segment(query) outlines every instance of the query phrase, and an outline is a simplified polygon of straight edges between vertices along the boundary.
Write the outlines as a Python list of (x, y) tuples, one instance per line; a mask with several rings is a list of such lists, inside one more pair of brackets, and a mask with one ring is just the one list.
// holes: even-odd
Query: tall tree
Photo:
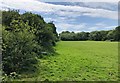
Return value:
[(119, 26), (115, 28), (115, 39), (116, 41), (120, 41), (120, 26)]

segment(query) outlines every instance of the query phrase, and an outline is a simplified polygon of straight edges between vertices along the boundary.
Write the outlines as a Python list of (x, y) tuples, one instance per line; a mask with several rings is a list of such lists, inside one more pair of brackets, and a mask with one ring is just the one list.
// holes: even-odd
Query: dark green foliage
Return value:
[(2, 58), (3, 64), (3, 69), (8, 75), (11, 72), (17, 71), (16, 72), (20, 73), (20, 71), (27, 70), (28, 70), (31, 65), (32, 67), (32, 64), (36, 63), (36, 60), (35, 55), (37, 55), (33, 52), (32, 51), (36, 45), (35, 41), (32, 39), (34, 39), (34, 35), (30, 33), (26, 30), (24, 28), (24, 31), (16, 32), (11, 32), (4, 30), (3, 31), (3, 44), (2, 48), (3, 48), (2, 56), (3, 60)]
[(82, 41), (87, 40), (102, 41), (108, 40), (113, 41), (120, 41), (120, 27), (119, 26), (115, 28), (115, 30), (101, 31), (93, 31), (89, 33), (90, 32), (81, 32), (77, 33), (66, 31), (65, 31), (61, 33), (60, 34), (60, 39), (64, 41)]
[(73, 31), (72, 33), (68, 31), (64, 31), (66, 32), (62, 32), (60, 35), (61, 40), (70, 41), (75, 40), (75, 33)]
[(38, 48), (41, 47), (43, 48), (41, 49), (36, 49), (36, 51), (39, 55), (41, 53), (40, 50), (43, 51), (49, 51), (49, 52), (53, 51), (53, 47), (52, 49), (53, 43), (55, 44), (55, 43), (58, 38), (58, 34), (57, 34), (55, 25), (52, 23), (46, 23), (40, 15), (29, 13), (31, 12), (26, 12), (28, 13), (24, 13), (22, 16), (23, 21), (28, 23), (29, 26), (32, 26), (32, 28), (30, 28), (30, 31), (34, 32), (32, 33), (35, 34), (36, 38), (35, 39), (38, 43)]
[(100, 31), (94, 31), (90, 33), (89, 38), (90, 40), (101, 41), (102, 39), (102, 33), (101, 35)]
[(107, 35), (109, 31), (99, 31), (101, 35), (101, 40), (103, 41), (107, 40)]
[(52, 23), (54, 22), (49, 22), (48, 25), (50, 27), (52, 27), (55, 38), (54, 42), (55, 41), (59, 41), (58, 38), (59, 40), (58, 34), (56, 30), (56, 28), (54, 24)]
[(116, 26), (115, 33), (115, 40), (120, 41), (120, 26), (118, 26), (117, 28)]
[(61, 40), (66, 41), (77, 41), (82, 40), (80, 41), (88, 40), (89, 34), (88, 32), (74, 33), (75, 32), (64, 31), (66, 32), (62, 32), (60, 35)]
[(115, 30), (110, 30), (107, 35), (107, 40), (114, 40), (115, 38), (114, 39), (115, 35)]
[[(12, 10), (8, 11), (3, 11), (3, 20), (2, 18), (3, 26), (3, 43), (2, 45), (3, 55), (2, 59), (3, 63), (3, 71), (8, 74), (9, 74), (12, 72), (22, 73), (24, 70), (24, 72), (29, 70), (31, 68), (35, 68), (35, 64), (37, 63), (37, 58), (41, 56), (42, 56), (42, 52), (46, 52), (48, 54), (53, 53), (55, 52), (53, 48), (53, 47), (58, 39), (58, 34), (57, 34), (55, 25), (52, 23), (46, 23), (40, 15), (29, 13), (31, 12), (27, 12), (23, 14), (19, 14), (19, 11), (14, 10), (10, 11)], [(34, 72), (34, 69), (33, 70)]]
[(11, 20), (16, 20), (20, 19), (20, 16), (19, 11), (15, 10), (13, 11), (9, 10), (11, 11), (3, 11), (2, 14), (2, 24), (6, 26), (10, 26), (10, 23), (13, 21)]
[(78, 40), (88, 40), (89, 34), (88, 32), (80, 32), (82, 33), (77, 33), (76, 35), (78, 38)]

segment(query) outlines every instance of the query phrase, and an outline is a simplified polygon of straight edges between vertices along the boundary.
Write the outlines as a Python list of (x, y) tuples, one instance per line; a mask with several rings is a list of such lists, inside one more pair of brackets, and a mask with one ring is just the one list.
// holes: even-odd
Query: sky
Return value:
[(0, 0), (0, 10), (7, 10), (8, 8), (13, 9), (21, 10), (19, 11), (22, 13), (26, 11), (29, 11), (34, 13), (39, 14), (43, 17), (45, 18), (43, 19), (47, 22), (53, 21), (54, 23), (57, 28), (57, 32), (59, 33), (63, 31), (70, 31), (79, 32), (84, 31), (89, 32), (97, 30), (109, 30), (114, 29), (117, 25), (118, 27), (118, 0)]

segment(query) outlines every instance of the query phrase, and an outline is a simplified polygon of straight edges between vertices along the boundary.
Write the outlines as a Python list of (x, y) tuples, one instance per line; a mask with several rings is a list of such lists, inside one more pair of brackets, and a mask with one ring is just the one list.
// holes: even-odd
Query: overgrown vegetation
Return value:
[(60, 32), (60, 36), (61, 40), (66, 41), (83, 41), (87, 40), (100, 41), (107, 41), (105, 40), (114, 41), (120, 41), (120, 26), (119, 26), (115, 28), (115, 30), (102, 31), (98, 31), (86, 32), (81, 32), (77, 33), (66, 31), (65, 31), (61, 33)]
[(2, 18), (3, 28), (2, 37), (3, 35), (2, 52), (2, 59), (3, 69), (4, 73), (9, 75), (10, 73), (15, 72), (21, 74), (19, 73), (25, 72), (30, 70), (31, 71), (35, 71), (36, 67), (37, 59), (38, 58), (42, 57), (42, 53), (44, 52), (48, 54), (54, 53), (55, 52), (53, 46), (55, 46), (56, 41), (58, 41), (58, 36), (57, 34), (55, 25), (51, 22), (50, 23), (46, 23), (43, 18), (39, 15), (28, 12), (21, 14), (18, 13), (20, 12), (15, 10), (11, 10), (9, 11), (4, 11), (2, 12), (3, 16)]
[(56, 50), (59, 55), (47, 57), (44, 59), (40, 59), (41, 65), (41, 66), (39, 69), (40, 72), (37, 74), (40, 74), (36, 77), (27, 78), (21, 79), (26, 81), (28, 81), (26, 80), (35, 81), (45, 81), (43, 80), (52, 81), (117, 81), (118, 79), (118, 63), (119, 65), (118, 56), (118, 42), (114, 42), (94, 41), (61, 41), (57, 43)]

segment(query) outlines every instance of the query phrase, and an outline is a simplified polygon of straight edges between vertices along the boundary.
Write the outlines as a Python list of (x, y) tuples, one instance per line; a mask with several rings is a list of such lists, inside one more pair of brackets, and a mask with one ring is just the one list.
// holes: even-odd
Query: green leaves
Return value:
[[(34, 35), (30, 33), (26, 30), (24, 29), (23, 31), (19, 32), (10, 32), (6, 31), (2, 33), (4, 33), (3, 36), (3, 46), (6, 46), (2, 49), (4, 50), (3, 53), (3, 67), (4, 65), (3, 70), (7, 73), (9, 73), (13, 71), (19, 72), (23, 70), (24, 70), (23, 66), (29, 67), (29, 66), (24, 64), (28, 63), (32, 65), (33, 64), (29, 63), (29, 60), (31, 60), (31, 58), (35, 60), (35, 54), (33, 57), (32, 51), (34, 47), (35, 41), (32, 39), (34, 39)], [(8, 70), (9, 68), (9, 72)]]
[(120, 41), (120, 28), (119, 30), (120, 27), (119, 26), (114, 29), (116, 30), (111, 30), (105, 31), (101, 30), (103, 31), (93, 31), (89, 33), (90, 32), (81, 32), (77, 33), (66, 31), (65, 31), (61, 33), (60, 32), (60, 36), (61, 40), (66, 41), (82, 41), (87, 40), (100, 41), (104, 41), (108, 40), (113, 41)]
[(3, 71), (8, 74), (9, 74), (12, 72), (22, 73), (22, 71), (28, 71), (29, 69), (34, 71), (34, 67), (33, 67), (37, 62), (37, 57), (44, 56), (40, 53), (45, 52), (50, 53), (54, 53), (53, 45), (53, 41), (55, 45), (55, 43), (57, 38), (57, 34), (55, 25), (52, 23), (46, 23), (40, 15), (34, 14), (27, 12), (23, 14), (19, 14), (19, 11), (18, 11), (12, 10), (14, 11), (3, 11), (3, 20), (2, 18), (3, 26), (3, 42), (2, 46), (3, 52)]

